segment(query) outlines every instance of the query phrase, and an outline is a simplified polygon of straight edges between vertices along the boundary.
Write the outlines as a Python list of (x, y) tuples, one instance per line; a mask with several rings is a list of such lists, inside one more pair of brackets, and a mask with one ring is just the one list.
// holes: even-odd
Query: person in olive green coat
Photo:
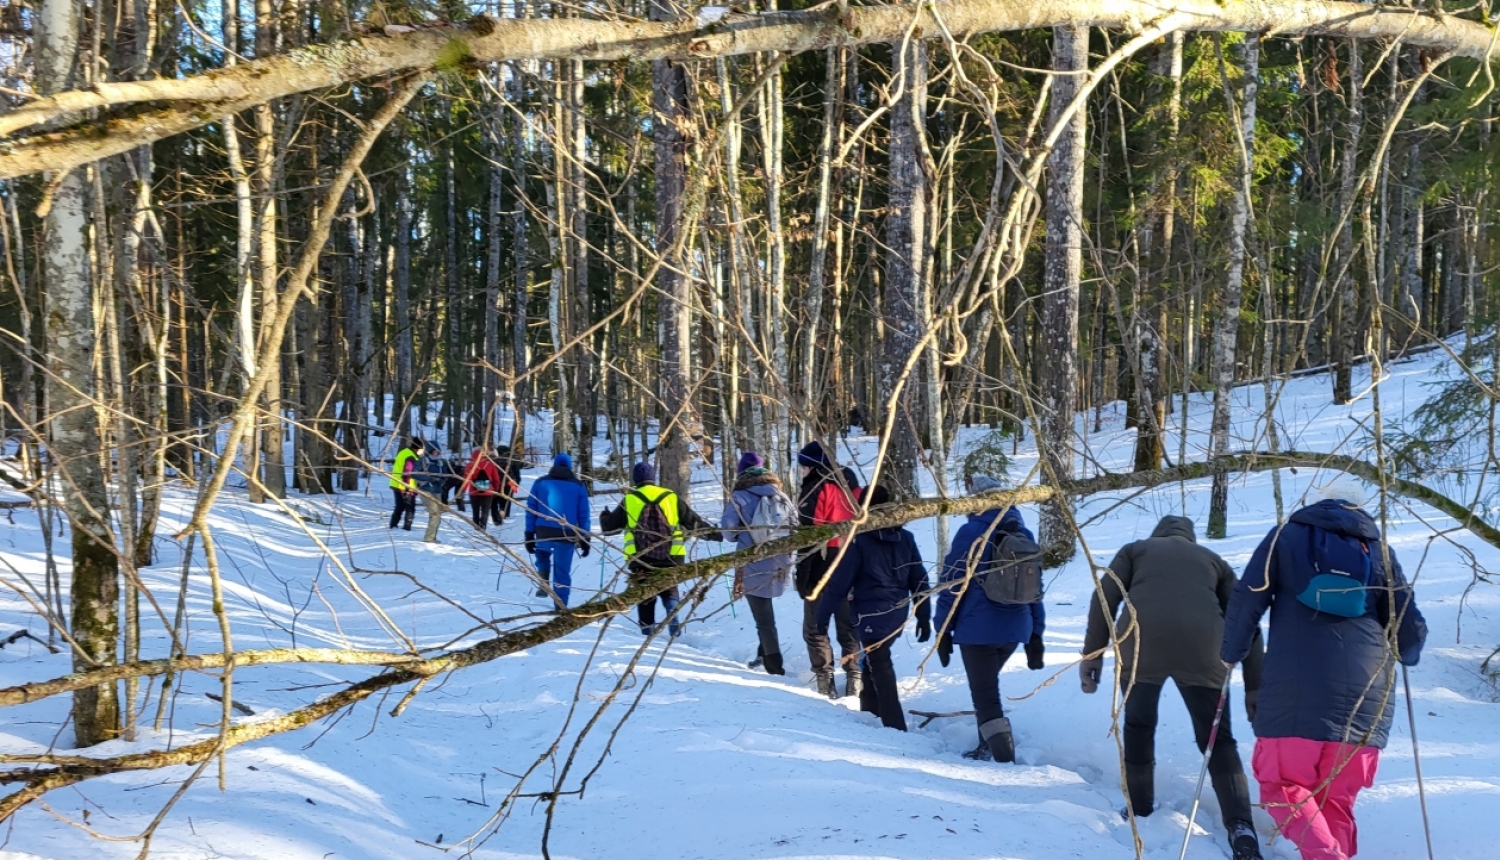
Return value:
[[(1103, 653), (1109, 650), (1112, 625), (1119, 644), (1118, 683), (1126, 695), (1123, 742), (1128, 801), (1136, 816), (1148, 815), (1154, 807), (1154, 740), (1160, 694), (1168, 678), (1174, 682), (1188, 707), (1200, 752), (1205, 751), (1227, 670), (1219, 658), (1224, 613), (1238, 580), (1224, 559), (1197, 543), (1191, 519), (1169, 515), (1161, 520), (1149, 538), (1122, 546), (1109, 566), (1113, 574), (1102, 576), (1103, 601), (1097, 590), (1091, 601), (1081, 669), (1083, 692), (1095, 693), (1102, 673)], [(1248, 785), (1230, 725), (1227, 696), (1208, 769), (1236, 857), (1257, 857)], [(1251, 659), (1245, 660), (1246, 710), (1253, 715), (1254, 699), (1260, 685), (1260, 641), (1257, 636)], [(1128, 595), (1127, 607), (1114, 618)]]

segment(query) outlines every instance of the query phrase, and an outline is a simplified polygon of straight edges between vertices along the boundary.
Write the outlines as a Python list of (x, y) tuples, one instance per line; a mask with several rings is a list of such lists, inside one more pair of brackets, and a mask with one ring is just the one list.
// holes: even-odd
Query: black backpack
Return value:
[(661, 502), (673, 495), (670, 491), (662, 493), (655, 501), (638, 491), (631, 492), (642, 501), (643, 506), (632, 531), (636, 558), (656, 566), (673, 564), (672, 550), (676, 529), (668, 520)]
[(992, 602), (1002, 605), (1026, 605), (1040, 601), (1043, 595), (1042, 582), (1042, 551), (1036, 542), (1017, 532), (998, 529), (990, 537), (990, 558), (980, 581), (986, 597)]

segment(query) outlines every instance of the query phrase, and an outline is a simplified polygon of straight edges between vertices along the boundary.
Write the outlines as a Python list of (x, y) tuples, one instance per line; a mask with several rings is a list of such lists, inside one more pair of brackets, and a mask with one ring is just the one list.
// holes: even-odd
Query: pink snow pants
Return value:
[(1379, 754), (1377, 748), (1293, 738), (1263, 738), (1256, 741), (1251, 767), (1260, 786), (1260, 801), (1285, 836), (1299, 847), (1303, 860), (1347, 860), (1357, 854), (1357, 830), (1352, 809), (1359, 790), (1373, 785)]

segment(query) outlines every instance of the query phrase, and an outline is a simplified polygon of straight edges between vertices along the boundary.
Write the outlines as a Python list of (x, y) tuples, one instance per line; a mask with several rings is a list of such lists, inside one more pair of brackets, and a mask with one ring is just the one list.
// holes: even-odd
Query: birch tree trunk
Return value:
[(886, 238), (885, 280), (881, 317), (885, 330), (885, 340), (879, 361), (880, 398), (884, 407), (893, 410), (885, 419), (891, 430), (885, 460), (880, 469), (882, 480), (896, 498), (913, 498), (920, 495), (917, 473), (922, 409), (912, 406), (921, 402), (920, 363), (907, 367), (916, 350), (925, 321), (920, 316), (927, 256), (927, 185), (919, 125), (925, 121), (927, 86), (927, 57), (924, 44), (916, 39), (891, 44), (893, 60), (892, 87), (897, 93), (890, 115), (889, 186)]
[[(1046, 185), (1046, 228), (1041, 329), (1036, 363), (1040, 371), (1040, 422), (1038, 444), (1052, 473), (1048, 480), (1069, 481), (1074, 478), (1075, 415), (1077, 382), (1077, 327), (1082, 267), (1082, 229), (1087, 110), (1080, 109), (1072, 115), (1047, 160)], [(1052, 70), (1063, 73), (1054, 78), (1048, 123), (1054, 127), (1062, 120), (1063, 112), (1081, 90), (1088, 65), (1088, 29), (1058, 26), (1053, 32)], [(1049, 500), (1041, 509), (1039, 540), (1048, 564), (1057, 565), (1069, 560), (1076, 551), (1068, 499), (1060, 497)]]
[[(1238, 335), (1246, 254), (1247, 227), (1250, 213), (1258, 82), (1260, 36), (1251, 33), (1240, 46), (1243, 78), (1240, 123), (1240, 147), (1238, 177), (1232, 202), (1229, 242), (1229, 259), (1224, 290), (1213, 332), (1213, 376), (1214, 396), (1210, 438), (1210, 455), (1217, 458), (1228, 454), (1232, 394), (1236, 376)], [(1210, 539), (1223, 539), (1227, 532), (1228, 473), (1217, 469), (1213, 475), (1207, 533)]]
[[(93, 360), (96, 349), (93, 281), (88, 245), (88, 188), (85, 170), (73, 170), (59, 179), (45, 220), (41, 249), (47, 342), (46, 359), (50, 431), (49, 450), (61, 475), (63, 504), (72, 527), (71, 634), (76, 644), (72, 664), (77, 672), (117, 664), (119, 573), (111, 524), (96, 400), (98, 392)], [(79, 7), (75, 0), (43, 0), (37, 21), (36, 87), (43, 97), (71, 88), (79, 28)], [(77, 747), (88, 747), (119, 736), (121, 716), (116, 686), (111, 682), (74, 693), (72, 713)]]

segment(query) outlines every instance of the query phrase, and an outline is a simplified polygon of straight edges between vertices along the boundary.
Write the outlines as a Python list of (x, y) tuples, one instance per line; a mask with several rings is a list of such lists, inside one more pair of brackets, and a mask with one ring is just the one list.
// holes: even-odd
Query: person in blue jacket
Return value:
[[(1024, 646), (1029, 668), (1037, 670), (1044, 668), (1045, 609), (1041, 601), (1024, 605), (1000, 605), (988, 599), (977, 581), (962, 586), (972, 568), (977, 576), (983, 573), (989, 550), (998, 531), (1011, 531), (1034, 540), (1018, 509), (1006, 505), (971, 515), (958, 531), (940, 572), (937, 615), (939, 661), (948, 667), (955, 643), (959, 646), (978, 725), (979, 745), (964, 756), (976, 760), (1014, 761), (1014, 742), (1009, 719), (1005, 717), (999, 691), (999, 674), (1018, 647)], [(975, 475), (968, 480), (969, 492), (977, 494), (1004, 489), (1002, 484), (989, 476)]]
[[(1253, 553), (1226, 609), (1221, 659), (1229, 667), (1245, 659), (1262, 616), (1270, 610), (1270, 623), (1260, 691), (1252, 723), (1257, 739), (1252, 761), (1262, 804), (1306, 860), (1346, 860), (1358, 851), (1353, 807), (1358, 791), (1373, 784), (1380, 750), (1386, 745), (1392, 720), (1396, 664), (1417, 665), (1426, 635), (1426, 624), (1400, 566), (1372, 518), (1361, 506), (1362, 489), (1357, 485), (1338, 483), (1323, 491), (1324, 499), (1294, 512), (1285, 525), (1273, 528)], [(1313, 578), (1351, 570), (1368, 578), (1355, 603), (1340, 606), (1333, 601), (1350, 596), (1348, 588), (1309, 593)]]
[[(864, 677), (866, 689), (873, 689), (874, 707), (884, 726), (905, 731), (907, 727), (899, 697), (889, 643), (901, 632), (915, 605), (917, 642), (927, 642), (931, 635), (931, 606), (924, 593), (929, 587), (927, 572), (912, 533), (905, 528), (895, 527), (860, 533), (849, 545), (842, 560), (834, 570), (817, 604), (817, 621), (824, 629), (840, 603), (848, 600), (857, 637), (863, 646), (867, 669)], [(890, 502), (890, 494), (884, 486), (877, 485), (868, 489), (870, 509)]]
[(571, 457), (564, 452), (556, 456), (549, 472), (533, 483), (527, 500), (525, 520), (525, 544), (527, 551), (535, 557), (537, 571), (542, 581), (536, 595), (545, 598), (548, 594), (547, 582), (551, 582), (557, 600), (566, 608), (570, 596), (571, 574), (574, 552), (586, 558), (590, 551), (591, 510), (588, 490), (574, 473)]

